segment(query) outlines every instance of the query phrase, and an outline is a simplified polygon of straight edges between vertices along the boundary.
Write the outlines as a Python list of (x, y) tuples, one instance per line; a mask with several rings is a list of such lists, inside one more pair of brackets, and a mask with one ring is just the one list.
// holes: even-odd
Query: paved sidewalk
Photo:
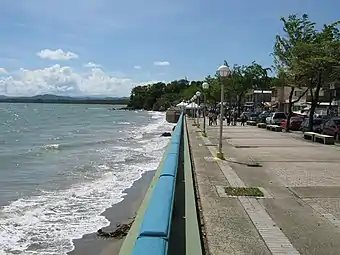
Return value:
[[(194, 166), (207, 238), (209, 254), (298, 254), (333, 255), (340, 254), (340, 147), (310, 143), (297, 138), (290, 134), (273, 132), (255, 127), (225, 127), (224, 132), (223, 150), (227, 161), (223, 161), (215, 159), (218, 141), (219, 127), (207, 127), (208, 138), (203, 137), (196, 127), (191, 126), (192, 122), (188, 120), (188, 129)], [(224, 186), (241, 187), (259, 187), (264, 193), (264, 198), (228, 197), (224, 191)], [(262, 167), (250, 167), (256, 162)]]

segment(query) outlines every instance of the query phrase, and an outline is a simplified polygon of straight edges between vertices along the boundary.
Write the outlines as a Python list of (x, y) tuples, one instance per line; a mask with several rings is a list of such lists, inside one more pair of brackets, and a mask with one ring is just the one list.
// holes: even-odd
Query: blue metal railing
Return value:
[(138, 236), (133, 248), (132, 255), (141, 255), (148, 254), (163, 255), (167, 254), (171, 223), (174, 204), (175, 188), (178, 165), (180, 153), (180, 149), (183, 132), (183, 122), (184, 118), (182, 113), (178, 121), (170, 142), (169, 147), (165, 156), (163, 165), (161, 169), (160, 174), (153, 191), (142, 221), (139, 231)]

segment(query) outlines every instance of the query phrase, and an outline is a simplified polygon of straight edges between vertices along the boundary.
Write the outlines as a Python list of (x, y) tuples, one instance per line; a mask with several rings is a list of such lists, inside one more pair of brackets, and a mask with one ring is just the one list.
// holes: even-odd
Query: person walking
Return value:
[(233, 111), (233, 126), (236, 126), (237, 124), (237, 112), (235, 108)]
[(241, 126), (245, 126), (246, 118), (246, 117), (243, 113), (241, 116)]
[(217, 115), (218, 117), (217, 113), (214, 113), (213, 116), (213, 125), (214, 123), (217, 127)]
[(209, 112), (208, 115), (209, 124), (207, 125), (211, 126), (213, 122), (213, 114), (210, 110)]

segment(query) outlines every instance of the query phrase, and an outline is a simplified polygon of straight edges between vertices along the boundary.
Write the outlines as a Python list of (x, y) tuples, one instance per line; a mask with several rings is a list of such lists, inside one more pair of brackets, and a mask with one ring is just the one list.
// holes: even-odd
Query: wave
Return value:
[(170, 126), (173, 126), (167, 122), (165, 118), (165, 113), (161, 112), (154, 112), (150, 111), (152, 112), (147, 112), (151, 115), (151, 119), (157, 120), (155, 122), (151, 123), (147, 126), (144, 127), (139, 131), (147, 133), (152, 133), (159, 129), (161, 126), (164, 130), (165, 129)]
[(138, 134), (133, 137), (133, 138), (139, 140), (137, 139), (142, 139), (143, 138), (143, 134)]
[(153, 119), (157, 119), (164, 118), (165, 116), (164, 112), (159, 112), (149, 111), (148, 113), (152, 115), (151, 118)]
[(58, 150), (60, 148), (60, 144), (46, 144), (48, 145), (44, 145), (43, 144), (42, 149), (47, 150)]
[[(156, 112), (151, 111), (147, 112), (151, 115), (152, 122), (147, 125), (143, 127), (139, 127), (131, 126), (130, 128), (123, 130), (118, 131), (120, 132), (124, 132), (128, 134), (127, 136), (113, 139), (108, 139), (89, 141), (90, 142), (79, 141), (71, 143), (67, 143), (67, 141), (64, 143), (54, 143), (41, 145), (40, 148), (43, 151), (54, 151), (68, 149), (86, 147), (103, 144), (114, 144), (118, 141), (124, 141), (132, 139), (139, 140), (144, 139), (144, 134), (148, 134), (153, 133), (161, 127), (165, 128), (170, 125), (166, 122), (165, 118), (165, 114), (161, 112)], [(21, 156), (25, 154), (38, 153), (34, 148), (29, 150), (25, 153), (22, 153)], [(63, 139), (60, 137), (55, 137), (48, 140), (60, 141)], [(120, 122), (117, 124), (126, 125), (132, 124), (129, 122)]]
[[(58, 150), (76, 148), (87, 147), (91, 147), (95, 145), (106, 144), (114, 144), (118, 141), (123, 141), (130, 137), (121, 137), (123, 138), (110, 139), (96, 140), (98, 141), (80, 142), (68, 143), (60, 144), (46, 144), (41, 146), (40, 148), (43, 150)], [(32, 152), (32, 151), (33, 150), (29, 151)]]
[[(99, 229), (109, 225), (109, 221), (101, 214), (108, 208), (124, 199), (126, 189), (132, 186), (134, 182), (140, 178), (144, 172), (156, 169), (169, 139), (155, 134), (157, 130), (171, 130), (172, 125), (166, 123), (164, 118), (154, 119), (149, 124), (132, 132), (132, 137), (142, 134), (150, 135), (139, 137), (139, 140), (98, 149), (104, 161), (94, 166), (99, 170), (91, 176), (92, 180), (83, 178), (81, 182), (73, 185), (66, 189), (54, 191), (41, 190), (39, 196), (25, 197), (19, 199), (2, 208), (0, 222), (0, 253), (11, 254), (66, 254), (74, 249), (72, 240), (80, 238), (86, 234), (95, 232)], [(47, 144), (40, 148), (46, 150), (59, 150), (72, 145), (62, 144)], [(91, 169), (83, 171), (79, 169), (79, 175), (83, 176), (91, 173)], [(115, 141), (107, 139), (104, 143)], [(150, 113), (151, 117), (157, 115)]]
[(0, 250), (9, 254), (17, 254), (22, 251), (26, 254), (65, 254), (75, 248), (71, 240), (81, 238), (84, 234), (95, 232), (100, 228), (104, 227), (109, 225), (109, 221), (101, 215), (107, 208), (123, 200), (124, 190), (132, 186), (133, 182), (137, 179), (139, 179), (144, 171), (156, 169), (157, 165), (157, 161), (152, 163), (130, 166), (126, 167), (128, 171), (106, 173), (97, 181), (78, 184), (66, 190), (51, 192), (45, 191), (43, 195), (39, 196), (20, 199), (3, 208), (0, 221), (2, 228), (0, 228)]

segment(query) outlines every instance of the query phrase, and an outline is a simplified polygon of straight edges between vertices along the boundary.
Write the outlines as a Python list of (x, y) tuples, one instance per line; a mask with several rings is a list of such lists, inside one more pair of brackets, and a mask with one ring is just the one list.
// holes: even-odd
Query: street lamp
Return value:
[(217, 158), (222, 159), (224, 159), (224, 156), (222, 151), (222, 147), (223, 129), (223, 125), (224, 107), (224, 92), (223, 79), (229, 76), (230, 74), (230, 69), (225, 65), (223, 65), (218, 68), (219, 77), (220, 75), (221, 79), (221, 90), (220, 115), (220, 128), (219, 141), (219, 145), (218, 149)]
[(196, 110), (197, 114), (197, 125), (198, 129), (200, 127), (199, 122), (199, 116), (200, 118), (199, 113), (199, 106), (200, 104), (199, 99), (201, 95), (201, 93), (202, 92), (198, 91), (195, 93), (195, 95), (197, 99), (197, 112)]
[(195, 114), (194, 105), (195, 101), (197, 98), (197, 97), (195, 94), (192, 98), (192, 111), (194, 122), (195, 125), (196, 123)]
[(202, 86), (203, 92), (204, 90), (203, 96), (204, 94), (204, 101), (203, 118), (204, 118), (203, 121), (203, 136), (205, 137), (207, 136), (206, 131), (206, 93), (205, 93), (209, 88), (209, 84), (207, 82), (203, 82)]

